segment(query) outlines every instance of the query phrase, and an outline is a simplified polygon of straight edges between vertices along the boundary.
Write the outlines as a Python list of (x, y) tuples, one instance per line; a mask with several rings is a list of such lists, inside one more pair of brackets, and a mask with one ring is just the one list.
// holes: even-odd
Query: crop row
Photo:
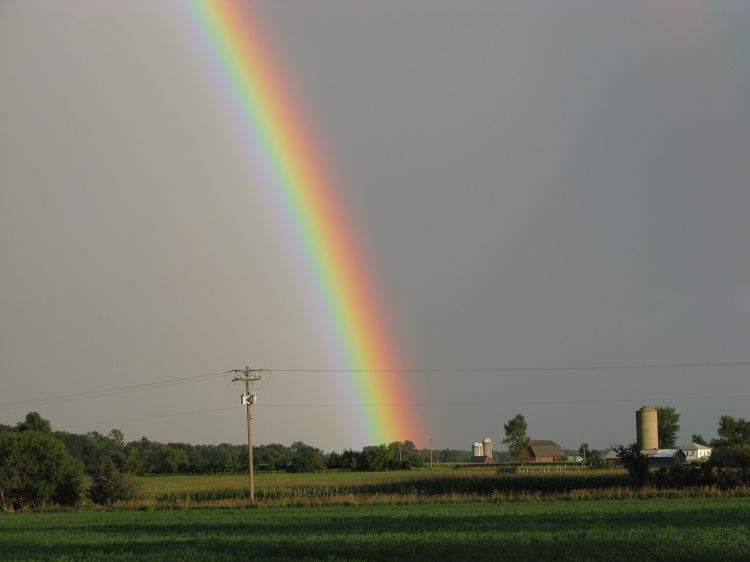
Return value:
[[(630, 482), (626, 473), (607, 473), (605, 474), (577, 474), (519, 475), (488, 477), (484, 476), (444, 477), (435, 477), (402, 481), (370, 483), (339, 486), (263, 488), (256, 490), (256, 498), (260, 500), (273, 500), (295, 498), (321, 498), (348, 495), (367, 495), (382, 494), (406, 496), (428, 496), (448, 494), (484, 494), (519, 492), (559, 493), (580, 489), (592, 490), (627, 486)], [(186, 500), (200, 502), (248, 498), (248, 490), (233, 488), (166, 493), (157, 497), (158, 502), (177, 502)]]

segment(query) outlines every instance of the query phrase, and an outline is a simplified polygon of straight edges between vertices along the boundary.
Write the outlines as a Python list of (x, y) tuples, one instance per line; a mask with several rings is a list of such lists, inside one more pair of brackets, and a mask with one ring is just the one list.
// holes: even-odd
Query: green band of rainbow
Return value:
[[(252, 173), (266, 197), (284, 236), (303, 268), (305, 289), (313, 291), (317, 319), (340, 368), (367, 370), (401, 370), (401, 363), (385, 311), (354, 230), (324, 162), (292, 96), (292, 91), (282, 79), (281, 67), (272, 55), (268, 41), (262, 36), (260, 23), (248, 4), (229, 0), (194, 0), (173, 5), (188, 25), (205, 56), (232, 124), (241, 139), (241, 148), (248, 155)], [(336, 378), (345, 388), (343, 395), (354, 401), (367, 404), (358, 420), (345, 420), (349, 426), (358, 427), (356, 438), (370, 444), (405, 439), (424, 440), (423, 430), (412, 408), (396, 405), (410, 400), (405, 373), (359, 372), (349, 377)]]

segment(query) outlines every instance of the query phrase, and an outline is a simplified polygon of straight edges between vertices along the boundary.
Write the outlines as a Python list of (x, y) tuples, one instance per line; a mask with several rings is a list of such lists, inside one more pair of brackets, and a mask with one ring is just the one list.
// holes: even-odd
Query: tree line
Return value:
[[(95, 503), (109, 503), (118, 499), (128, 499), (138, 495), (138, 481), (133, 476), (184, 473), (235, 473), (248, 471), (247, 446), (224, 443), (213, 445), (198, 445), (183, 443), (161, 443), (144, 438), (126, 443), (123, 432), (115, 428), (105, 435), (95, 431), (79, 434), (53, 430), (49, 421), (36, 412), (29, 412), (23, 421), (14, 426), (0, 425), (0, 508), (7, 509), (56, 503), (63, 505), (76, 505), (85, 494)], [(310, 472), (329, 469), (369, 471), (377, 471), (415, 468), (424, 465), (428, 451), (417, 449), (412, 441), (406, 441), (365, 447), (361, 450), (325, 453), (317, 448), (299, 441), (287, 446), (277, 443), (253, 446), (253, 464), (256, 471)], [(445, 449), (435, 459), (450, 457), (462, 452)]]

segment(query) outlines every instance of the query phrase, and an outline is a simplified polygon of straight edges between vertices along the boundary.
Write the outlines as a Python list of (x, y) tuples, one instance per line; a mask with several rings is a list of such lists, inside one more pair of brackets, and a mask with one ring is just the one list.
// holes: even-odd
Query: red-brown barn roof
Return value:
[(566, 455), (560, 445), (550, 440), (533, 440), (529, 442), (529, 447), (530, 456), (535, 457), (561, 457)]

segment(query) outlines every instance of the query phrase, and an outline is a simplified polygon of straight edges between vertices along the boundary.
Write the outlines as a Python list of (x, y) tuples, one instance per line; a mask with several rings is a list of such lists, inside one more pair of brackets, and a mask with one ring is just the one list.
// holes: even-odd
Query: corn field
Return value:
[[(255, 494), (258, 501), (304, 498), (326, 498), (351, 495), (421, 496), (425, 497), (450, 494), (471, 495), (490, 495), (500, 493), (540, 493), (544, 494), (563, 493), (581, 489), (592, 490), (625, 487), (629, 486), (629, 477), (624, 472), (597, 474), (573, 473), (557, 473), (530, 475), (505, 475), (489, 476), (433, 477), (403, 481), (368, 483), (351, 485), (311, 487), (283, 487), (258, 489)], [(157, 502), (209, 502), (225, 500), (248, 499), (249, 494), (247, 489), (226, 488), (220, 489), (177, 492), (162, 494), (157, 497)]]

